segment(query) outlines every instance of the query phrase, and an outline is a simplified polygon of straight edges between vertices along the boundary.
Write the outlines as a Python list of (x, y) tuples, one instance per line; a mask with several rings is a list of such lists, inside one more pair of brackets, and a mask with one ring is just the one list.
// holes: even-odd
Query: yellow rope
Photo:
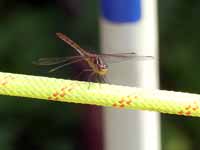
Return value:
[(92, 83), (60, 79), (18, 74), (6, 73), (0, 73), (0, 94), (14, 96), (27, 97), (47, 100), (52, 101), (71, 102), (76, 103), (89, 104), (103, 106), (109, 106), (117, 108), (126, 109), (135, 109), (155, 111), (172, 114), (182, 115), (189, 116), (200, 116), (200, 95), (187, 93), (169, 91), (159, 90), (152, 90), (132, 87), (112, 85), (106, 84)]

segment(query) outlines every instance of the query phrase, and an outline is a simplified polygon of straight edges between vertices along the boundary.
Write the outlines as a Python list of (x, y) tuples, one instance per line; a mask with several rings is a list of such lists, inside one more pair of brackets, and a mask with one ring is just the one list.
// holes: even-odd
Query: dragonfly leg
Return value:
[(101, 80), (98, 74), (96, 74), (95, 79), (96, 82), (101, 83)]
[(91, 82), (90, 84), (92, 77), (97, 73), (93, 72), (88, 76), (88, 80), (86, 80), (90, 83), (89, 84), (88, 90), (90, 87)]
[(102, 79), (104, 83), (106, 83), (111, 84), (106, 76), (102, 76)]
[(100, 75), (96, 74), (96, 80), (99, 84), (99, 88), (101, 88), (102, 79)]

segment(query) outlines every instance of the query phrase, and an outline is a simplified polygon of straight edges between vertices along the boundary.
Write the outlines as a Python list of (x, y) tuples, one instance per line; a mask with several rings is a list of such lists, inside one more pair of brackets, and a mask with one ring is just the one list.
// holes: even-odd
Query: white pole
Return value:
[[(150, 60), (145, 60), (131, 61), (114, 64), (108, 67), (110, 71), (107, 79), (112, 83), (133, 86), (152, 88), (158, 88), (158, 61), (157, 18), (157, 0), (102, 0), (102, 11), (101, 9), (102, 16), (100, 21), (101, 35), (101, 46), (104, 53), (133, 52), (135, 52), (139, 55), (143, 55), (154, 56), (154, 59)], [(103, 113), (104, 121), (104, 149), (107, 150), (160, 150), (160, 131), (159, 114), (154, 112), (118, 110), (117, 109), (105, 108)]]

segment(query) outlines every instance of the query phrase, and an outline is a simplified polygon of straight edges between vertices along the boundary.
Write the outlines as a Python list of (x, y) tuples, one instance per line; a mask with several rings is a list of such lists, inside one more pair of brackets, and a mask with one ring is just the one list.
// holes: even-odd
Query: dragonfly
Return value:
[(113, 63), (114, 62), (119, 62), (131, 59), (151, 58), (153, 57), (151, 56), (139, 56), (135, 53), (133, 52), (127, 53), (107, 54), (102, 53), (100, 54), (93, 53), (86, 50), (81, 47), (75, 42), (69, 38), (69, 37), (62, 33), (56, 33), (57, 37), (66, 43), (70, 46), (75, 49), (78, 54), (79, 55), (64, 57), (45, 58), (41, 58), (34, 62), (33, 63), (37, 65), (44, 66), (55, 65), (59, 65), (48, 72), (52, 72), (69, 65), (81, 62), (82, 61), (84, 61), (88, 66), (88, 68), (82, 70), (79, 75), (83, 73), (84, 72), (89, 72), (88, 80), (89, 82), (91, 78), (94, 77), (100, 81), (101, 82), (107, 82), (105, 81), (105, 77), (107, 74), (109, 69), (108, 68), (107, 62)]

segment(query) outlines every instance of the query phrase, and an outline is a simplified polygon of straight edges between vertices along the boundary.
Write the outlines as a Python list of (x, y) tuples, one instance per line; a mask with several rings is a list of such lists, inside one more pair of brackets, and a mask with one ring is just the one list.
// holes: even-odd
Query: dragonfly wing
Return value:
[(50, 70), (49, 72), (53, 72), (59, 69), (64, 67), (78, 62), (83, 61), (83, 59), (81, 57), (80, 59), (76, 59), (69, 62), (65, 63)]
[(101, 53), (100, 55), (112, 56), (117, 57), (124, 57), (133, 56), (137, 54), (134, 52), (130, 52), (128, 53)]
[(109, 54), (103, 54), (105, 53), (98, 55), (107, 63), (111, 63), (109, 64), (114, 63), (118, 63), (130, 60), (140, 60), (151, 59), (154, 57), (150, 56), (140, 56), (133, 52), (131, 53), (125, 53)]
[(78, 59), (83, 59), (83, 56), (73, 56), (69, 57), (62, 57), (48, 58), (41, 58), (36, 61), (33, 62), (33, 64), (46, 66), (50, 65), (54, 65), (70, 61)]

